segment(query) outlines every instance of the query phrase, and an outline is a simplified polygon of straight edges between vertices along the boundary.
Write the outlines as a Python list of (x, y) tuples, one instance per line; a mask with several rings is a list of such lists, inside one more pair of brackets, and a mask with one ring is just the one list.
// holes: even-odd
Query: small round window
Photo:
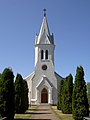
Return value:
[(46, 70), (47, 68), (46, 64), (45, 66), (44, 64), (42, 67), (43, 70)]

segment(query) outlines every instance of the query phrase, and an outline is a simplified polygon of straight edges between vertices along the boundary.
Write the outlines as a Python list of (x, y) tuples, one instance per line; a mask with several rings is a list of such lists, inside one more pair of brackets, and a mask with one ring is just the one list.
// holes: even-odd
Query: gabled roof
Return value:
[(52, 83), (50, 83), (50, 82), (47, 78), (46, 76), (43, 76), (41, 80), (37, 86), (35, 87), (38, 88), (46, 83), (48, 85), (51, 87), (52, 87)]
[(31, 74), (24, 78), (26, 81), (31, 80), (33, 79), (35, 75), (35, 71), (34, 70)]
[(46, 16), (44, 16), (41, 27), (39, 34), (39, 35), (36, 36), (36, 43), (34, 44), (54, 44), (53, 35), (50, 35), (49, 29), (47, 21)]

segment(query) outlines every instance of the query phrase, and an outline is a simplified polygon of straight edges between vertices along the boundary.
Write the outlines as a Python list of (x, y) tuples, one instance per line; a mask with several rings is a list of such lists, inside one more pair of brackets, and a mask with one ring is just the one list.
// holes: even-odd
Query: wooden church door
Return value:
[(48, 103), (48, 92), (46, 88), (43, 88), (42, 92), (41, 93), (41, 103)]

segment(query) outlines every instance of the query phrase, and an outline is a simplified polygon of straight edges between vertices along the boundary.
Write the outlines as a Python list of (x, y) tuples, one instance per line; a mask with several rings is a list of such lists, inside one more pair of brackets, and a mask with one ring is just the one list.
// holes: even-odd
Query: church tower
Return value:
[(46, 15), (45, 13), (42, 23), (41, 28), (39, 34), (40, 35), (36, 35), (35, 46), (35, 73), (38, 74), (46, 75), (46, 74), (50, 73), (50, 71), (54, 72), (54, 51), (55, 47), (54, 42), (53, 33), (51, 36), (50, 34), (48, 25), (46, 17)]
[(30, 75), (25, 78), (27, 82), (29, 90), (29, 94), (28, 95), (29, 99), (29, 103), (32, 104), (39, 104), (44, 103), (53, 104), (57, 104), (57, 97), (59, 85), (61, 79), (63, 79), (62, 77), (55, 72), (54, 67), (54, 48), (55, 50), (54, 40), (53, 33), (51, 36), (49, 29), (46, 17), (46, 14), (44, 10), (44, 15), (42, 23), (39, 34), (37, 36), (36, 34), (35, 43), (35, 65), (34, 72), (30, 74)]

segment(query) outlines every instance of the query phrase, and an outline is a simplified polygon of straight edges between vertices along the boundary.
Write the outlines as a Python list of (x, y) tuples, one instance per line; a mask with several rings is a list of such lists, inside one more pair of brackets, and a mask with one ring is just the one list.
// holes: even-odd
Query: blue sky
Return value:
[(7, 67), (11, 67), (15, 76), (18, 72), (19, 73), (24, 77), (25, 77), (31, 73), (34, 69), (34, 47), (35, 37), (36, 33), (40, 33), (39, 32), (43, 17), (43, 9), (46, 8), (47, 10), (47, 19), (49, 26), (50, 32), (55, 34), (54, 35), (55, 45), (56, 45), (55, 50), (55, 71), (61, 75), (62, 77), (66, 77), (70, 72), (75, 78), (76, 70), (77, 66), (82, 65), (84, 68), (85, 74), (85, 78), (86, 82), (90, 82), (90, 28), (90, 0), (37, 0), (0, 0), (0, 57), (0, 72), (2, 73), (3, 69)]

